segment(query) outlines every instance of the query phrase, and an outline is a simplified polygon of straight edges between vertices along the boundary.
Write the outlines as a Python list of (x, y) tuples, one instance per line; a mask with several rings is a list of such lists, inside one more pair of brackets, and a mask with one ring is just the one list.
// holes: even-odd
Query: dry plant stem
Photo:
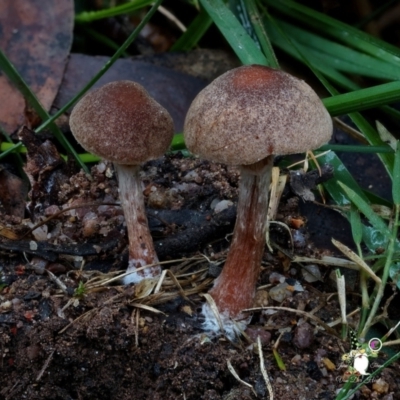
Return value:
[[(156, 254), (152, 238), (148, 227), (148, 223), (145, 211), (144, 201), (139, 174), (139, 166), (123, 165), (114, 163), (118, 176), (121, 206), (124, 212), (126, 222), (129, 241), (129, 260), (128, 271), (133, 273), (124, 277), (124, 284), (140, 282), (142, 279), (155, 277), (161, 274), (161, 268), (158, 264), (159, 260)], [(157, 264), (137, 272), (136, 269), (149, 264)]]
[(235, 319), (241, 319), (241, 311), (252, 306), (255, 293), (256, 284), (259, 274), (265, 243), (265, 233), (268, 205), (268, 193), (273, 163), (272, 155), (254, 164), (240, 167), (241, 177), (239, 188), (239, 195), (236, 222), (233, 235), (233, 240), (223, 269), (210, 292), (220, 312), (225, 316)]

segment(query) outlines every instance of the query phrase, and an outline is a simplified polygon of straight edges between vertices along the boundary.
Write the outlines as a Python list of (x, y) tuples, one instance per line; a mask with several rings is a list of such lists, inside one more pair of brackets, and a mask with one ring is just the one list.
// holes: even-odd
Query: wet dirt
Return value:
[[(172, 263), (166, 265), (176, 276), (175, 280), (169, 276), (156, 294), (153, 286), (121, 286), (117, 281), (105, 282), (117, 270), (124, 270), (127, 260), (127, 242), (122, 211), (118, 205), (118, 191), (112, 165), (102, 162), (92, 168), (92, 179), (75, 170), (61, 161), (36, 178), (34, 204), (29, 204), (34, 216), (33, 221), (1, 215), (15, 240), (2, 236), (0, 257), (2, 280), (0, 303), (0, 397), (6, 399), (166, 399), (235, 399), (270, 399), (264, 371), (266, 371), (275, 399), (334, 399), (343, 382), (343, 374), (347, 367), (341, 358), (349, 349), (349, 344), (339, 339), (340, 325), (325, 326), (339, 318), (339, 306), (330, 268), (320, 266), (321, 277), (316, 282), (306, 282), (301, 265), (290, 261), (291, 248), (289, 234), (277, 224), (270, 227), (274, 252), (265, 251), (255, 306), (281, 306), (285, 310), (255, 310), (245, 335), (233, 342), (202, 331), (200, 310), (204, 299), (200, 294), (206, 292), (225, 257), (234, 223), (238, 176), (236, 169), (186, 157), (178, 153), (146, 164), (142, 173), (149, 223), (161, 260)], [(313, 257), (332, 254), (330, 250), (315, 246), (308, 231), (308, 225), (294, 221), (306, 221), (299, 207), (300, 199), (287, 188), (282, 198), (276, 219), (291, 226), (295, 254)], [(398, 399), (400, 379), (396, 363), (378, 375), (384, 384), (368, 383), (356, 394), (356, 398)], [(278, 302), (268, 292), (283, 282), (291, 287)], [(347, 307), (349, 312), (358, 306), (357, 289), (350, 288)], [(385, 361), (386, 355), (382, 352), (372, 369)], [(261, 341), (263, 361), (256, 343), (259, 336)], [(282, 361), (280, 367), (273, 353), (275, 349)], [(62, 181), (53, 177), (61, 175), (67, 176)], [(34, 232), (28, 230), (41, 224)]]

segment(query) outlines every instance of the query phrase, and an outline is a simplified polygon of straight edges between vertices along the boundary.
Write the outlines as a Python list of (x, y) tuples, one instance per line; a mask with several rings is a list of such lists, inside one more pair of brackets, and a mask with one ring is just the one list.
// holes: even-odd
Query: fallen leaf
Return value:
[[(0, 48), (10, 60), (23, 78), (36, 95), (45, 109), (49, 110), (58, 91), (63, 75), (65, 66), (72, 42), (74, 10), (74, 0), (65, 0), (58, 2), (50, 0), (1, 0), (0, 5)], [(0, 118), (0, 123), (8, 133), (12, 133), (23, 124), (30, 124), (25, 115), (25, 101), (19, 92), (0, 71)]]

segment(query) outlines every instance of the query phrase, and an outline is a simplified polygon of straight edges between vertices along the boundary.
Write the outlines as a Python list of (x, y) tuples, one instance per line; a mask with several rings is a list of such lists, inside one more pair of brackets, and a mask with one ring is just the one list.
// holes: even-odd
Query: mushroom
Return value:
[[(332, 132), (332, 122), (330, 116), (316, 93), (304, 82), (282, 71), (259, 65), (249, 65), (230, 70), (216, 79), (199, 93), (192, 103), (186, 116), (184, 127), (184, 135), (187, 148), (193, 153), (208, 160), (238, 166), (241, 174), (239, 189), (236, 221), (232, 241), (223, 270), (209, 293), (216, 304), (226, 334), (231, 337), (247, 325), (247, 317), (241, 310), (252, 307), (257, 279), (259, 275), (265, 243), (265, 235), (268, 205), (268, 193), (274, 156), (299, 153), (319, 147), (330, 139)], [(205, 330), (220, 331), (220, 326), (217, 318), (209, 304), (205, 302), (203, 309), (205, 320), (204, 326)]]
[[(129, 262), (127, 271), (132, 273), (124, 277), (123, 283), (139, 282), (145, 278), (158, 276), (162, 271), (155, 251), (146, 216), (141, 181), (139, 175), (140, 165), (146, 161), (160, 157), (166, 152), (171, 142), (174, 132), (173, 120), (168, 111), (155, 101), (143, 87), (137, 83), (130, 81), (115, 81), (107, 84), (85, 95), (75, 106), (70, 117), (70, 125), (72, 133), (84, 149), (105, 159), (112, 162), (118, 176), (121, 205), (124, 212), (129, 241)], [(136, 271), (139, 268), (149, 264), (153, 266)]]

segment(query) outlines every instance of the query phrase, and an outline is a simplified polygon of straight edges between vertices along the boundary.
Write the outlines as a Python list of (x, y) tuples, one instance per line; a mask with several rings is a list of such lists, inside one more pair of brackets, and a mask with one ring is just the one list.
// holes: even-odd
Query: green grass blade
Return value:
[(129, 46), (136, 38), (140, 32), (150, 19), (156, 11), (159, 6), (162, 2), (162, 0), (157, 0), (133, 32), (129, 36), (127, 39), (110, 59), (105, 64), (96, 75), (92, 78), (88, 84), (83, 87), (80, 92), (65, 105), (56, 113), (50, 118), (42, 123), (36, 130), (36, 132), (40, 132), (42, 130), (67, 111), (71, 107), (94, 85), (112, 66), (115, 62), (126, 50)]
[[(26, 153), (27, 151), (26, 147), (24, 146), (23, 146), (22, 142), (19, 142), (15, 144), (11, 143), (2, 143), (0, 146), (0, 159), (11, 153)], [(89, 153), (78, 154), (79, 159), (84, 163), (92, 163), (100, 161), (100, 157), (94, 155)], [(61, 154), (61, 156), (65, 161), (67, 158), (67, 156)]]
[(207, 31), (211, 25), (213, 21), (203, 8), (200, 12), (192, 22), (187, 29), (174, 44), (169, 51), (188, 51), (192, 49), (197, 45), (199, 41)]
[(173, 137), (171, 145), (171, 150), (174, 151), (185, 149), (186, 149), (186, 146), (184, 141), (184, 137), (182, 133), (176, 133)]
[(246, 8), (252, 27), (260, 45), (263, 52), (267, 59), (268, 66), (279, 69), (279, 64), (271, 44), (269, 37), (262, 21), (262, 17), (256, 4), (255, 0), (248, 0), (246, 3)]
[(351, 201), (364, 215), (369, 221), (374, 228), (389, 238), (391, 234), (389, 229), (384, 220), (379, 217), (372, 209), (362, 196), (361, 196), (355, 191), (338, 180), (338, 184), (346, 194)]
[(387, 145), (379, 146), (357, 145), (344, 145), (332, 144), (328, 144), (320, 147), (317, 151), (324, 151), (331, 150), (337, 152), (341, 152), (364, 153), (374, 153), (372, 154), (381, 153), (394, 153), (394, 151), (391, 147)]
[[(102, 34), (95, 30), (87, 27), (83, 27), (84, 32), (100, 43), (105, 46), (106, 46), (115, 51), (119, 49), (120, 46), (115, 42), (107, 36)], [(125, 57), (129, 57), (130, 55), (126, 52), (124, 52), (123, 55)]]
[[(375, 377), (380, 375), (385, 368), (390, 366), (391, 365), (400, 358), (400, 352), (398, 352), (388, 360), (386, 361), (375, 370), (369, 375), (368, 375), (366, 379), (361, 381), (357, 386), (353, 387), (351, 387), (355, 385), (354, 384), (350, 382), (350, 386), (351, 390), (346, 392), (342, 397), (341, 395), (340, 400), (346, 400), (351, 399), (354, 394), (362, 388), (365, 384), (375, 380)], [(336, 398), (336, 400), (337, 400), (340, 398)], [(348, 383), (347, 381), (346, 384)]]
[(387, 83), (368, 88), (359, 90), (323, 99), (324, 104), (332, 116), (335, 116), (347, 114), (351, 112), (364, 110), (387, 104), (393, 103), (400, 100), (400, 81), (396, 81), (394, 82)]
[(393, 200), (395, 205), (400, 205), (400, 141), (397, 141), (397, 147), (395, 155), (393, 170), (392, 185), (392, 192)]
[[(330, 152), (318, 158), (318, 160), (321, 164), (328, 163), (334, 167), (334, 179), (329, 180), (323, 184), (324, 187), (328, 192), (333, 200), (340, 206), (349, 206), (352, 202), (351, 196), (358, 198), (360, 203), (366, 204), (368, 209), (373, 212), (369, 206), (369, 195), (362, 190), (344, 165), (334, 152)], [(362, 234), (364, 242), (371, 252), (373, 252), (380, 247), (385, 247), (388, 241), (389, 236), (387, 234), (389, 230), (383, 220), (380, 220), (384, 223), (377, 224), (381, 229), (377, 229), (373, 226), (362, 226)], [(344, 191), (340, 183), (348, 188), (352, 187), (352, 192), (351, 195)], [(373, 196), (372, 196), (372, 200), (380, 200)], [(384, 229), (384, 234), (381, 230)]]
[(0, 159), (1, 159), (12, 153), (17, 152), (25, 152), (26, 150), (25, 148), (25, 151), (22, 150), (24, 147), (22, 143), (23, 142), (19, 142), (15, 144), (7, 143), (3, 143), (1, 144), (1, 148)]
[[(377, 131), (361, 114), (357, 113), (352, 113), (348, 115), (354, 123), (355, 123), (359, 130), (363, 133), (365, 137), (372, 146), (385, 146), (390, 147), (386, 143), (382, 141)], [(390, 152), (391, 153), (379, 153), (378, 156), (382, 162), (387, 172), (391, 179), (393, 179), (394, 153)]]
[(363, 190), (364, 193), (367, 198), (369, 203), (372, 204), (382, 205), (387, 207), (389, 208), (393, 207), (393, 203), (371, 192), (367, 190)]
[(271, 8), (279, 11), (289, 17), (313, 27), (320, 32), (333, 38), (374, 57), (378, 58), (398, 66), (400, 62), (400, 49), (395, 46), (388, 43), (364, 32), (347, 24), (330, 17), (322, 13), (315, 11), (292, 0), (265, 0), (266, 4)]
[(338, 185), (338, 181), (343, 182), (347, 187), (352, 187), (355, 192), (366, 202), (368, 202), (367, 196), (363, 192), (355, 180), (345, 166), (334, 152), (330, 152), (324, 155), (323, 155), (318, 158), (318, 162), (321, 164), (327, 163), (331, 165), (334, 169), (334, 179), (329, 180), (323, 184), (326, 189), (334, 201), (340, 206), (348, 206), (351, 202), (349, 197), (343, 192), (342, 188)]
[[(42, 106), (36, 96), (31, 90), (24, 80), (0, 48), (0, 68), (21, 93), (42, 120), (49, 120), (50, 118), (49, 114)], [(49, 128), (55, 137), (68, 153), (73, 155), (76, 160), (85, 171), (88, 172), (87, 168), (80, 160), (74, 148), (64, 136), (60, 129), (53, 123), (49, 124)]]
[(324, 60), (315, 57), (309, 50), (307, 46), (301, 46), (301, 54), (293, 41), (286, 36), (276, 25), (266, 22), (267, 30), (270, 38), (273, 44), (299, 61), (303, 63), (305, 57), (313, 67), (315, 69), (319, 71), (336, 84), (347, 90), (357, 90), (360, 88), (354, 82), (335, 69)]
[(268, 61), (255, 42), (249, 35), (234, 15), (226, 5), (223, 0), (200, 0), (200, 2), (214, 22), (240, 60), (244, 64), (253, 64), (268, 65)]
[(150, 5), (154, 3), (154, 0), (132, 0), (128, 2), (108, 9), (104, 9), (97, 11), (85, 11), (80, 13), (75, 16), (75, 23), (86, 23), (101, 19), (108, 18), (124, 14), (128, 14), (143, 8)]
[(351, 226), (352, 236), (357, 248), (360, 248), (362, 237), (363, 232), (362, 231), (362, 225), (360, 215), (358, 209), (353, 205), (350, 210), (350, 214), (349, 221)]
[[(16, 146), (14, 143), (11, 138), (6, 132), (3, 128), (4, 127), (0, 126), (0, 133), (3, 135), (7, 142), (4, 143), (10, 147), (16, 148), (14, 147)], [(18, 151), (14, 151), (14, 149), (9, 153), (14, 152), (17, 160), (19, 169), (23, 170), (22, 169), (24, 163), (22, 158)], [(0, 160), (3, 156), (4, 158), (3, 154), (0, 153)], [(22, 144), (22, 142), (20, 146), (19, 143), (17, 148), (20, 148)], [(0, 147), (3, 145), (3, 142), (0, 146)]]
[(390, 63), (381, 60), (332, 41), (283, 21), (277, 19), (281, 27), (290, 38), (308, 49), (316, 58), (326, 62), (328, 64), (332, 65), (335, 69), (350, 73), (355, 73), (366, 76), (389, 80), (396, 80), (400, 79), (400, 75), (399, 68)]

